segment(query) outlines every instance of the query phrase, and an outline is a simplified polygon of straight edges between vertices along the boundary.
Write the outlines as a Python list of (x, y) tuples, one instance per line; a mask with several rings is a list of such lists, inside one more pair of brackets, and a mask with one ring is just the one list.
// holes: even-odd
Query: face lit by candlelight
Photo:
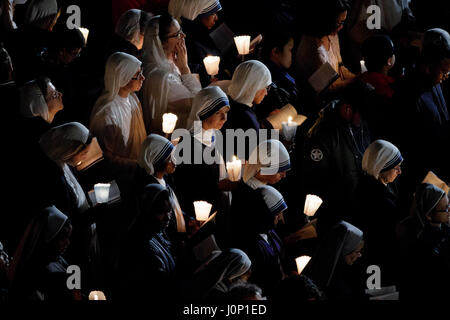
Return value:
[(225, 106), (206, 119), (202, 121), (202, 126), (204, 130), (214, 129), (216, 130), (220, 130), (223, 126), (224, 124), (227, 120), (227, 114), (230, 108), (229, 106)]
[(257, 91), (254, 98), (253, 103), (258, 105), (259, 104), (263, 101), (265, 97), (268, 93), (268, 89), (269, 88), (265, 87), (264, 88)]
[(364, 241), (361, 241), (360, 243), (355, 250), (343, 257), (347, 265), (353, 265), (356, 260), (362, 256), (362, 254), (361, 252), (364, 245)]
[(291, 67), (292, 61), (292, 52), (294, 45), (294, 41), (292, 37), (283, 47), (281, 51), (279, 48), (274, 48), (272, 49), (271, 60), (272, 61), (279, 66), (284, 67), (282, 68), (288, 69)]
[(150, 210), (154, 210), (153, 214), (154, 222), (155, 220), (155, 225), (157, 225), (159, 230), (162, 230), (168, 227), (172, 215), (173, 209), (171, 204), (168, 198), (164, 197), (160, 197), (156, 202), (155, 204)]
[(177, 52), (176, 48), (178, 44), (183, 44), (186, 36), (182, 30), (182, 29), (177, 20), (173, 19), (171, 24), (168, 30), (167, 39), (162, 43), (164, 52), (166, 53), (166, 57), (172, 55)]
[(199, 20), (203, 26), (204, 25), (207, 29), (211, 29), (215, 24), (218, 20), (218, 15), (216, 14), (211, 14), (213, 15), (204, 16), (206, 17), (199, 18)]
[(344, 24), (347, 17), (347, 11), (345, 11), (340, 13), (336, 20), (336, 26), (334, 30), (331, 34), (331, 35), (335, 35), (341, 30), (342, 30)]
[(446, 223), (450, 223), (450, 214), (449, 209), (450, 211), (449, 203), (449, 199), (447, 195), (445, 195), (438, 203), (435, 209), (434, 213), (432, 213), (429, 217), (430, 222), (436, 224)]
[(401, 168), (401, 164), (400, 164), (395, 167), (391, 169), (380, 173), (379, 176), (379, 180), (383, 183), (385, 184), (392, 183), (397, 177), (399, 175), (402, 173)]
[(176, 165), (174, 163), (171, 156), (166, 160), (165, 167), (165, 173), (170, 175), (174, 173), (176, 169)]
[(54, 85), (50, 82), (48, 82), (46, 95), (45, 98), (48, 108), (48, 112), (51, 117), (52, 121), (55, 114), (60, 111), (63, 110), (64, 107), (62, 99), (62, 93), (57, 90)]

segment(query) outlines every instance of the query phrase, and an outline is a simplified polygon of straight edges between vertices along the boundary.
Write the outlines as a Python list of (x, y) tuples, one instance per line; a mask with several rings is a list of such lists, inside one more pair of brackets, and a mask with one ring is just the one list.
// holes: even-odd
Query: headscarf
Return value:
[(230, 86), (229, 85), (228, 93), (233, 100), (242, 104), (245, 104), (251, 107), (257, 91), (258, 91), (266, 87), (272, 83), (271, 73), (267, 67), (262, 62), (255, 60), (250, 60), (239, 64), (233, 74)]
[(265, 185), (260, 188), (264, 200), (268, 209), (269, 209), (270, 213), (274, 215), (275, 216), (287, 209), (287, 205), (283, 197), (280, 192), (273, 187), (271, 186)]
[(402, 156), (398, 148), (391, 143), (387, 141), (383, 140), (376, 140), (370, 144), (364, 153), (362, 161), (362, 169), (368, 174), (372, 176), (376, 179), (378, 179), (380, 173), (391, 169), (400, 164), (403, 160)]
[(51, 17), (52, 16), (56, 16), (58, 11), (57, 0), (32, 0), (27, 9), (24, 22), (27, 24), (35, 24), (40, 22)]
[(261, 142), (253, 151), (249, 159), (249, 162), (244, 165), (243, 181), (246, 182), (253, 178), (261, 169), (261, 174), (265, 174), (268, 175), (286, 171), (290, 168), (290, 158), (288, 152), (282, 143), (278, 140), (271, 139)]
[(73, 174), (66, 162), (80, 151), (89, 142), (90, 134), (89, 130), (81, 124), (77, 122), (71, 122), (52, 128), (45, 133), (44, 133), (40, 139), (40, 145), (43, 151), (48, 157), (59, 165), (64, 172), (64, 176), (74, 195), (77, 203), (77, 207), (81, 213), (82, 212), (88, 209), (89, 205), (87, 201), (86, 196), (78, 181)]
[(143, 95), (143, 106), (144, 120), (147, 131), (151, 129), (158, 132), (162, 132), (162, 115), (167, 112), (169, 88), (168, 78), (174, 71), (165, 54), (159, 35), (159, 20), (161, 16), (154, 16), (148, 22), (144, 33), (143, 54), (143, 66), (145, 78), (142, 91)]
[(450, 36), (447, 31), (440, 28), (435, 28), (427, 30), (424, 34), (422, 45), (422, 50), (426, 50), (430, 49), (439, 50), (444, 53), (446, 52), (450, 52)]
[[(243, 251), (239, 249), (232, 248), (215, 259), (213, 263), (217, 263), (221, 266), (226, 265), (221, 274), (219, 279), (214, 287), (219, 290), (225, 292), (228, 290), (228, 286), (222, 281), (230, 281), (245, 274), (250, 268), (252, 263), (250, 259), (247, 254)], [(222, 258), (224, 261), (222, 262)]]
[(45, 234), (44, 240), (47, 244), (49, 242), (57, 236), (68, 219), (69, 218), (54, 206), (50, 206), (45, 209), (48, 213), (47, 224), (47, 228)]
[(143, 143), (142, 146), (141, 151), (138, 157), (138, 163), (140, 167), (146, 170), (149, 175), (154, 175), (155, 171), (154, 167), (160, 164), (165, 162), (171, 155), (174, 148), (173, 144), (166, 138), (156, 134), (150, 134)]
[(416, 203), (415, 212), (423, 227), (427, 221), (427, 215), (432, 212), (432, 211), (446, 194), (445, 191), (429, 183), (423, 183), (418, 186), (415, 195), (415, 205)]
[(126, 53), (120, 52), (116, 52), (109, 57), (106, 63), (104, 82), (105, 87), (101, 96), (97, 100), (91, 114), (91, 129), (95, 124), (95, 116), (103, 111), (105, 107), (107, 107), (108, 103), (114, 100), (118, 94), (120, 88), (126, 86), (131, 80), (141, 66), (141, 62), (135, 57)]
[(185, 18), (190, 20), (194, 20), (198, 17), (200, 18), (206, 16), (216, 13), (222, 9), (220, 2), (217, 0), (170, 0), (168, 7), (168, 12), (179, 21), (181, 16)]
[(30, 118), (38, 116), (45, 120), (45, 121), (49, 122), (48, 106), (45, 100), (45, 97), (35, 80), (33, 80), (24, 84), (24, 85), (20, 90), (20, 108), (21, 114), (25, 117)]
[(342, 221), (334, 226), (319, 245), (314, 255), (305, 270), (309, 277), (318, 285), (323, 288), (326, 288), (331, 282), (338, 261), (356, 249), (363, 239), (363, 232), (356, 227), (344, 221)]
[(130, 9), (122, 14), (116, 24), (115, 33), (124, 39), (130, 42), (136, 46), (139, 42), (139, 37), (141, 33), (140, 26), (141, 10), (137, 9)]
[(203, 89), (198, 92), (193, 99), (191, 113), (189, 118), (193, 121), (204, 121), (225, 106), (229, 106), (229, 102), (227, 96), (220, 87), (216, 86), (211, 86)]

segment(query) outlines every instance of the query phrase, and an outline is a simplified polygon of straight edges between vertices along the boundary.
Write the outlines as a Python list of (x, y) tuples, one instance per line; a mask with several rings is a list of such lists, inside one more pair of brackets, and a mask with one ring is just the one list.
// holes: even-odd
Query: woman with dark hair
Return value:
[(142, 96), (143, 109), (145, 126), (148, 132), (162, 133), (162, 115), (168, 112), (176, 114), (178, 119), (176, 124), (177, 128), (189, 128), (193, 125), (189, 120), (192, 104), (192, 99), (201, 88), (201, 85), (197, 74), (192, 74), (188, 64), (187, 51), (185, 41), (185, 35), (177, 20), (167, 14), (152, 17), (148, 23), (145, 32), (143, 49), (144, 53), (143, 58), (143, 67), (146, 80), (143, 85)]
[(296, 68), (297, 74), (306, 80), (324, 64), (328, 62), (340, 77), (327, 89), (330, 91), (335, 91), (349, 84), (356, 77), (343, 64), (340, 51), (338, 32), (342, 29), (347, 17), (347, 12), (350, 7), (346, 0), (319, 0), (311, 3), (303, 10), (304, 16), (300, 18), (303, 23), (303, 35), (297, 50), (296, 57)]
[(10, 290), (11, 298), (17, 299), (58, 301), (59, 300), (74, 300), (79, 296), (76, 291), (68, 289), (67, 284), (67, 274), (66, 270), (69, 265), (62, 255), (63, 255), (70, 243), (70, 239), (72, 231), (72, 225), (68, 217), (58, 210), (54, 205), (46, 208), (30, 222), (16, 251), (9, 269)]

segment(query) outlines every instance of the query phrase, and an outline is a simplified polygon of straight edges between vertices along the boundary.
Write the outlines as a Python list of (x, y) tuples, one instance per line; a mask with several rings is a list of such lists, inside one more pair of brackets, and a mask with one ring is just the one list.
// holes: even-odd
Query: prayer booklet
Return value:
[(339, 78), (338, 74), (328, 62), (326, 62), (312, 75), (309, 77), (308, 82), (313, 88), (316, 92), (318, 94), (327, 88), (335, 81)]
[[(118, 186), (115, 180), (114, 180), (110, 182), (109, 181), (110, 187), (109, 192), (109, 196), (107, 204), (111, 204), (116, 202), (120, 200), (121, 198), (121, 194)], [(94, 189), (93, 189), (88, 192), (88, 195), (93, 206), (95, 206), (98, 204), (95, 193)]]
[(305, 116), (297, 113), (296, 109), (290, 104), (285, 105), (280, 111), (268, 116), (266, 119), (272, 126), (275, 129), (282, 130), (282, 123), (284, 122), (288, 123), (288, 118), (291, 117), (293, 122), (297, 123), (297, 126), (299, 126), (308, 118)]
[(450, 188), (446, 183), (439, 178), (431, 171), (429, 171), (422, 183), (429, 183), (434, 185), (439, 188), (440, 188), (445, 191), (446, 194), (449, 194)]
[(393, 292), (395, 293), (391, 293), (383, 295), (371, 297), (370, 296), (369, 300), (399, 300), (399, 292)]
[(215, 30), (210, 33), (210, 36), (221, 53), (224, 53), (228, 51), (234, 44), (234, 34), (228, 26), (224, 23), (223, 23), (215, 29)]
[(398, 300), (399, 296), (399, 294), (396, 290), (396, 286), (391, 286), (387, 287), (383, 287), (379, 289), (366, 289), (364, 292), (370, 296), (369, 300)]
[(94, 137), (92, 141), (88, 147), (87, 146), (88, 150), (86, 157), (86, 158), (80, 165), (76, 166), (76, 170), (79, 171), (85, 170), (94, 164), (103, 159), (103, 152), (100, 147), (96, 138)]
[(310, 239), (315, 238), (317, 238), (316, 225), (315, 227), (317, 219), (315, 219), (308, 223), (299, 230), (295, 232), (290, 234), (284, 238), (284, 241), (288, 244), (292, 244), (300, 240)]
[(206, 259), (210, 258), (214, 251), (220, 251), (220, 249), (217, 244), (215, 237), (213, 234), (211, 234), (200, 242), (195, 246), (193, 248), (194, 255), (197, 261), (206, 261)]

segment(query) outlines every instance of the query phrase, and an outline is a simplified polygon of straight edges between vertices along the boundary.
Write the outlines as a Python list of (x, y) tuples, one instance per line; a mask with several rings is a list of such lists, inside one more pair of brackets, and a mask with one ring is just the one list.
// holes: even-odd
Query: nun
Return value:
[(187, 51), (185, 41), (185, 35), (177, 20), (168, 14), (164, 14), (150, 19), (145, 30), (143, 49), (143, 62), (144, 72), (146, 80), (143, 85), (142, 96), (145, 125), (148, 132), (162, 133), (162, 115), (165, 113), (173, 113), (178, 116), (177, 128), (183, 128), (188, 129), (193, 125), (188, 120), (192, 105), (192, 100), (196, 93), (201, 90), (201, 85), (197, 74), (192, 74), (188, 64)]
[(218, 0), (195, 0), (191, 1), (177, 0), (170, 0), (168, 8), (169, 13), (173, 16), (180, 22), (186, 35), (186, 44), (188, 55), (189, 66), (192, 71), (199, 74), (202, 85), (206, 86), (212, 81), (206, 70), (203, 61), (206, 56), (219, 56), (221, 59), (218, 78), (222, 78), (225, 74), (220, 71), (224, 70), (224, 57), (219, 50), (210, 35), (211, 30), (215, 25), (218, 20), (218, 14), (222, 7)]
[[(227, 92), (230, 98), (230, 105), (231, 109), (228, 116), (228, 120), (222, 130), (224, 136), (227, 129), (232, 129), (234, 130), (241, 129), (245, 131), (249, 129), (255, 130), (257, 135), (261, 127), (260, 122), (254, 110), (254, 106), (260, 104), (268, 93), (272, 79), (269, 69), (261, 62), (254, 60), (250, 60), (240, 64), (235, 70)], [(245, 160), (247, 160), (252, 148), (246, 144)], [(233, 143), (237, 144), (236, 139)]]
[(170, 194), (170, 198), (173, 209), (167, 233), (170, 239), (176, 244), (181, 245), (180, 242), (186, 237), (186, 233), (190, 228), (188, 226), (194, 222), (192, 218), (184, 214), (182, 210), (176, 194), (171, 186), (172, 182), (171, 175), (175, 172), (176, 168), (175, 161), (173, 157), (174, 146), (168, 139), (156, 134), (150, 134), (143, 143), (138, 159), (138, 163), (140, 168), (136, 175), (136, 192), (138, 193), (147, 185), (153, 183), (159, 184), (166, 188)]
[(67, 280), (67, 269), (69, 264), (63, 256), (69, 245), (72, 231), (72, 225), (67, 216), (54, 206), (50, 206), (42, 210), (30, 223), (24, 233), (21, 242), (17, 248), (13, 259), (9, 269), (9, 276), (11, 287), (10, 291), (11, 297), (29, 300), (60, 301), (66, 301), (75, 300), (78, 295), (76, 290), (69, 290), (66, 284)]
[(137, 167), (137, 158), (140, 151), (141, 145), (147, 135), (144, 125), (141, 105), (139, 100), (135, 93), (140, 90), (145, 78), (142, 73), (141, 62), (133, 56), (122, 52), (116, 52), (109, 57), (107, 61), (104, 79), (105, 88), (102, 94), (98, 99), (92, 111), (90, 122), (90, 130), (98, 139), (101, 146), (105, 153), (106, 158), (126, 170), (134, 171)]
[[(448, 289), (450, 282), (449, 269), (450, 271), (450, 217), (449, 196), (441, 189), (429, 183), (421, 183), (416, 190), (413, 205), (413, 215), (403, 220), (400, 224), (398, 230), (409, 231), (409, 233), (415, 235), (413, 241), (409, 241), (409, 246), (402, 252), (402, 285), (400, 289), (402, 299), (412, 300), (419, 299), (441, 300), (443, 299), (447, 300), (449, 296)], [(413, 277), (414, 282), (410, 281)], [(410, 230), (404, 230), (408, 227)], [(401, 234), (405, 235), (405, 231)]]
[(284, 249), (283, 242), (275, 229), (279, 221), (283, 220), (283, 212), (288, 208), (280, 192), (271, 186), (265, 185), (257, 190), (261, 193), (266, 209), (263, 211), (255, 212), (257, 211), (248, 212), (248, 219), (242, 220), (242, 223), (246, 222), (250, 223), (246, 226), (248, 234), (251, 234), (251, 241), (242, 244), (242, 249), (249, 254), (249, 256), (252, 261), (252, 272), (249, 281), (258, 285), (263, 289), (263, 296), (271, 297), (274, 290), (280, 281), (286, 277), (287, 273), (287, 268), (284, 255)]
[(394, 182), (401, 173), (401, 166), (403, 159), (399, 149), (390, 142), (383, 140), (376, 140), (370, 144), (364, 153), (362, 161), (362, 167), (364, 174), (358, 186), (357, 194), (359, 213), (355, 218), (355, 225), (361, 228), (364, 232), (366, 236), (366, 260), (369, 265), (374, 264), (379, 266), (383, 271), (382, 286), (387, 286), (395, 284), (397, 278), (396, 273), (397, 244), (396, 231), (396, 224), (400, 221), (402, 214), (398, 204), (398, 194)]
[[(224, 214), (229, 209), (230, 201), (230, 196), (228, 192), (233, 185), (228, 179), (223, 154), (223, 146), (219, 131), (227, 120), (227, 114), (230, 108), (227, 96), (219, 87), (213, 86), (202, 89), (194, 98), (191, 118), (195, 120), (190, 136), (183, 136), (177, 146), (176, 159), (181, 162), (175, 173), (175, 182), (178, 192), (181, 206), (190, 216), (195, 217), (193, 202), (202, 200), (213, 204), (212, 212), (218, 211)], [(194, 188), (192, 182), (199, 181)], [(206, 154), (210, 159), (205, 158)]]
[(144, 40), (144, 36), (145, 26), (153, 15), (152, 14), (139, 9), (130, 9), (122, 14), (116, 24), (115, 28), (115, 32), (110, 48), (110, 54), (117, 52), (124, 52), (134, 56), (140, 58)]
[(366, 274), (361, 272), (359, 266), (353, 264), (362, 256), (361, 251), (364, 245), (363, 236), (363, 232), (356, 227), (344, 221), (342, 221), (336, 225), (324, 236), (312, 258), (305, 268), (303, 273), (313, 280), (316, 285), (323, 291), (328, 299), (333, 300), (360, 300), (364, 299), (364, 294)]
[[(227, 281), (231, 280), (246, 272), (250, 267), (251, 263), (247, 255), (240, 250), (234, 249), (220, 252), (207, 261), (196, 273), (192, 273), (190, 269), (181, 267), (181, 260), (173, 252), (172, 243), (166, 234), (173, 208), (171, 203), (169, 191), (159, 183), (147, 185), (139, 195), (139, 212), (134, 223), (128, 240), (123, 262), (123, 270), (127, 276), (123, 283), (124, 289), (121, 293), (134, 292), (131, 298), (146, 301), (161, 301), (187, 299), (202, 299), (216, 286), (226, 286)], [(130, 295), (123, 297), (129, 299)]]
[(232, 192), (232, 202), (230, 212), (229, 235), (234, 235), (228, 239), (229, 245), (239, 247), (239, 243), (245, 243), (248, 237), (247, 226), (255, 223), (253, 213), (268, 212), (261, 192), (261, 188), (267, 185), (273, 185), (277, 183), (282, 179), (286, 177), (286, 171), (290, 169), (290, 161), (289, 154), (283, 144), (277, 140), (266, 140), (258, 145), (253, 151), (248, 163), (244, 164), (243, 169), (243, 178)]

